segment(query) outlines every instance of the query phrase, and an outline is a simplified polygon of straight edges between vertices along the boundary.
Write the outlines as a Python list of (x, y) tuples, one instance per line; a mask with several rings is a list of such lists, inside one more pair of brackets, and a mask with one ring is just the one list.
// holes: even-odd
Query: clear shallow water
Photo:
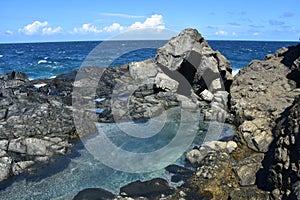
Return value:
[[(107, 189), (117, 194), (120, 187), (130, 182), (137, 180), (148, 180), (152, 178), (159, 177), (169, 179), (170, 175), (163, 169), (148, 173), (129, 173), (118, 171), (106, 166), (99, 161), (86, 149), (84, 145), (87, 141), (94, 140), (97, 135), (82, 139), (83, 142), (78, 142), (73, 149), (72, 154), (60, 159), (56, 162), (50, 165), (36, 174), (31, 175), (23, 174), (4, 184), (0, 184), (0, 195), (1, 199), (12, 199), (16, 200), (27, 199), (38, 200), (55, 199), (60, 200), (71, 199), (81, 190), (88, 188), (92, 188), (99, 187)], [(139, 152), (151, 152), (156, 149), (160, 148), (171, 140), (175, 136), (178, 129), (180, 115), (175, 109), (168, 111), (168, 117), (163, 128), (159, 134), (161, 137), (151, 137), (147, 139), (147, 145), (141, 145), (139, 138), (129, 138), (114, 124), (99, 124), (109, 131), (108, 136), (112, 141), (128, 151)], [(202, 127), (195, 131), (195, 138), (193, 144), (199, 144), (204, 140), (204, 136), (209, 128), (222, 129), (222, 137), (231, 136), (234, 132), (229, 125), (219, 124), (215, 123), (211, 124), (204, 124), (202, 120), (197, 127)], [(184, 121), (186, 127), (195, 127), (194, 122)], [(184, 158), (182, 155), (175, 163), (179, 164), (183, 164)], [(151, 160), (154, 163), (148, 163), (149, 165), (160, 162), (159, 158)], [(121, 159), (119, 165), (125, 164)], [(132, 165), (137, 165), (140, 163), (128, 163)], [(169, 155), (172, 156), (172, 150)], [(126, 141), (123, 137), (127, 137)], [(138, 144), (133, 144), (137, 142)]]
[[(48, 78), (62, 73), (66, 73), (79, 68), (86, 57), (97, 45), (102, 43), (99, 41), (91, 41), (89, 42), (64, 42), (42, 43), (8, 44), (0, 44), (0, 74), (6, 73), (13, 70), (26, 73), (31, 79), (44, 78)], [(251, 60), (258, 59), (264, 59), (265, 54), (273, 53), (278, 49), (285, 46), (285, 47), (298, 44), (295, 42), (279, 42), (245, 41), (209, 41), (209, 43), (213, 49), (218, 50), (230, 61), (234, 70), (237, 70), (248, 65)], [(141, 61), (155, 56), (156, 48), (157, 48), (163, 45), (168, 41), (106, 41), (107, 45), (99, 53), (97, 57), (97, 62), (100, 66), (117, 65), (128, 63), (132, 61)], [(120, 55), (119, 53), (121, 48), (126, 50), (135, 49), (141, 49), (125, 55)]]

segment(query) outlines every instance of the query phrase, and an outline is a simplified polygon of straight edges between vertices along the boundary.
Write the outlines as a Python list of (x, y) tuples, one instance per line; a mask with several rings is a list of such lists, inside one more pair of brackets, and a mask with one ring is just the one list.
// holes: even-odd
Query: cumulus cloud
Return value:
[(118, 23), (114, 23), (111, 25), (103, 28), (103, 31), (107, 32), (122, 31), (125, 29), (125, 28)]
[(89, 23), (86, 23), (84, 24), (80, 27), (79, 28), (75, 27), (73, 30), (73, 33), (99, 33), (103, 31), (98, 29), (95, 26)]
[(36, 21), (32, 23), (27, 25), (24, 27), (19, 29), (19, 32), (24, 34), (27, 35), (33, 35), (37, 34), (48, 35), (54, 34), (61, 33), (63, 29), (59, 26), (55, 28), (49, 27), (48, 24), (50, 24), (46, 21), (42, 22), (38, 21)]
[(50, 35), (54, 34), (61, 33), (63, 29), (59, 26), (55, 28), (47, 27), (42, 29), (42, 34), (45, 35)]
[(135, 29), (141, 29), (150, 28), (161, 29), (165, 29), (165, 25), (163, 21), (163, 16), (161, 15), (155, 14), (145, 20), (144, 22), (136, 22), (131, 25), (128, 27), (130, 30)]
[(31, 24), (29, 24), (24, 27), (20, 29), (19, 28), (19, 32), (23, 33), (27, 35), (32, 35), (38, 33), (39, 30), (44, 27), (48, 25), (48, 22), (46, 21), (44, 22), (36, 21)]
[(99, 33), (109, 32), (107, 33), (116, 32), (120, 32), (129, 30), (137, 30), (151, 28), (159, 30), (161, 30), (165, 29), (165, 25), (163, 21), (163, 16), (161, 15), (155, 14), (150, 17), (146, 18), (147, 19), (143, 22), (136, 22), (128, 26), (122, 26), (121, 24), (116, 22), (112, 24), (101, 29), (98, 28), (94, 25), (90, 23), (86, 23), (82, 25), (82, 26), (78, 28), (78, 27), (73, 28), (72, 34), (73, 33)]
[(223, 30), (221, 30), (216, 32), (215, 31), (215, 35), (225, 36), (229, 34), (225, 31)]

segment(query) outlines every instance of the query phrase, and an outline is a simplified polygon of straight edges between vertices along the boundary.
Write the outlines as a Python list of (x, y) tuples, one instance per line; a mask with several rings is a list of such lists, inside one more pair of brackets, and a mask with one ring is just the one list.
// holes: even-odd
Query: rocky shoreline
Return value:
[[(140, 62), (134, 62), (122, 66), (107, 68), (101, 73), (101, 79), (97, 76), (99, 72), (96, 67), (88, 67), (50, 79), (29, 81), (25, 74), (13, 72), (0, 76), (0, 182), (24, 172), (31, 173), (55, 160), (55, 155), (64, 155), (69, 153), (74, 143), (83, 135), (76, 130), (73, 119), (74, 113), (90, 117), (91, 121), (109, 123), (124, 120), (147, 119), (160, 114), (162, 110), (177, 106), (193, 112), (199, 109), (206, 120), (232, 123), (239, 128), (232, 141), (215, 141), (220, 138), (209, 139), (200, 146), (186, 153), (186, 159), (193, 166), (194, 170), (172, 165), (165, 168), (173, 175), (173, 181), (184, 181), (184, 184), (177, 188), (171, 187), (168, 182), (162, 179), (155, 179), (144, 182), (135, 182), (121, 188), (119, 197), (102, 189), (87, 189), (78, 193), (73, 199), (143, 199), (191, 199), (300, 199), (299, 152), (299, 125), (300, 65), (300, 45), (281, 49), (274, 53), (267, 55), (264, 61), (253, 61), (233, 78), (229, 61), (219, 52), (212, 49), (204, 38), (194, 29), (186, 29), (158, 50), (155, 58)], [(91, 80), (91, 76), (98, 78), (96, 94), (78, 100), (86, 105), (94, 104), (93, 112), (87, 108), (82, 112), (73, 107), (74, 99), (74, 91), (82, 91)], [(83, 134), (89, 134), (94, 128), (83, 126), (90, 130)], [(75, 78), (78, 74), (82, 75), (81, 79)]]

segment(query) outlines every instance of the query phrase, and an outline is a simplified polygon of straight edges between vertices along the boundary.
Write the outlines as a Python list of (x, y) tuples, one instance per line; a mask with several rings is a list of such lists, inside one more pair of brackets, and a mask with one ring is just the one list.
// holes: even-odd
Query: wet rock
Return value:
[(167, 166), (165, 169), (169, 172), (175, 174), (185, 175), (189, 175), (193, 174), (194, 171), (191, 170), (187, 168), (180, 166), (172, 164), (172, 165)]
[(152, 199), (161, 195), (161, 194), (168, 195), (172, 194), (175, 191), (169, 186), (168, 182), (163, 179), (159, 178), (156, 178), (151, 180), (143, 182), (139, 181), (132, 182), (127, 185), (120, 188), (120, 194), (125, 193), (130, 197), (136, 198), (139, 197), (144, 197)]
[(88, 188), (79, 192), (73, 199), (74, 200), (107, 200), (112, 199), (116, 196), (110, 192), (100, 188)]

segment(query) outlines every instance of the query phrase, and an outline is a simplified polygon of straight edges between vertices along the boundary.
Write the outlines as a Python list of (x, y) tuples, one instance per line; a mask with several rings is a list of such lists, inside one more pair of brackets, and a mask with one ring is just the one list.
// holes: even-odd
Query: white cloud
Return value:
[(116, 13), (101, 13), (101, 15), (106, 16), (112, 17), (127, 18), (144, 18), (145, 16), (130, 15), (126, 14)]
[(103, 28), (103, 31), (108, 32), (121, 31), (125, 29), (125, 28), (118, 23), (114, 23), (111, 25)]
[(98, 29), (95, 26), (89, 23), (85, 23), (87, 24), (83, 24), (80, 28), (75, 27), (73, 30), (73, 33), (99, 33), (103, 31)]
[(228, 33), (226, 31), (222, 30), (215, 32), (215, 35), (219, 35), (224, 36), (228, 35)]
[(12, 35), (13, 33), (14, 32), (10, 30), (7, 30), (3, 33), (6, 35)]
[(42, 22), (38, 21), (36, 21), (32, 23), (27, 25), (24, 27), (19, 29), (18, 31), (26, 35), (36, 35), (34, 34), (50, 35), (60, 33), (63, 31), (62, 27), (58, 26), (59, 27), (53, 28), (48, 26), (49, 23), (46, 21)]
[[(165, 29), (165, 26), (163, 20), (163, 16), (161, 15), (155, 14), (150, 17), (146, 18), (147, 19), (143, 22), (136, 22), (128, 26), (123, 26), (119, 23), (116, 22), (112, 24), (101, 29), (99, 29), (94, 25), (90, 23), (86, 23), (82, 25), (82, 26), (78, 28), (78, 27), (73, 28), (73, 29), (72, 33), (76, 34), (77, 33), (97, 33), (110, 32), (108, 33), (115, 32), (120, 32), (128, 30), (135, 30), (151, 28), (159, 30), (161, 30)], [(123, 15), (121, 14), (105, 13), (108, 15)]]
[(48, 24), (48, 22), (46, 21), (44, 22), (36, 21), (31, 24), (26, 25), (24, 28), (19, 29), (19, 32), (23, 33), (27, 35), (32, 35), (38, 33), (41, 28), (47, 26)]
[(50, 35), (54, 34), (61, 33), (63, 29), (59, 26), (55, 28), (47, 27), (42, 29), (42, 34), (45, 35)]
[(165, 25), (163, 21), (163, 16), (161, 15), (155, 14), (148, 18), (142, 23), (143, 22), (136, 22), (128, 27), (128, 28), (132, 30), (133, 29), (139, 29), (152, 28), (161, 29), (165, 29)]

